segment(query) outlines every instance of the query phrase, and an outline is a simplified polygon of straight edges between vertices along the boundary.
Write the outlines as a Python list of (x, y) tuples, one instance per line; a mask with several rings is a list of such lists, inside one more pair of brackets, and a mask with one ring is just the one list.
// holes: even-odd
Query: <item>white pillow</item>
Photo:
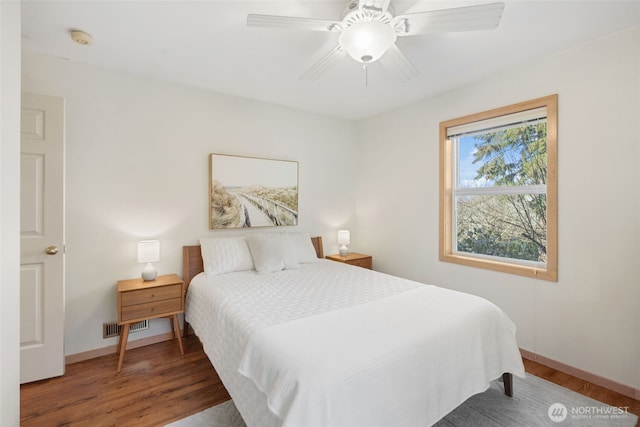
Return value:
[(297, 232), (295, 233), (289, 233), (287, 234), (292, 244), (294, 252), (296, 255), (299, 263), (310, 263), (319, 261), (317, 254), (313, 245), (309, 234), (302, 232)]
[(201, 238), (200, 242), (205, 274), (209, 276), (237, 271), (252, 270), (255, 268), (245, 237), (216, 237), (214, 238)]
[(290, 240), (286, 234), (274, 233), (257, 233), (246, 236), (248, 246), (251, 253), (256, 270), (260, 273), (275, 272), (287, 269), (297, 269), (299, 265), (292, 245)]

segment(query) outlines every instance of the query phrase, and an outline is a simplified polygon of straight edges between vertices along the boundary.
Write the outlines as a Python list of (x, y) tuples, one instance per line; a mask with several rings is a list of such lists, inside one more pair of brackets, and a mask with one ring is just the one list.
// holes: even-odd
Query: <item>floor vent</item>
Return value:
[[(117, 324), (117, 322), (111, 322), (109, 323), (103, 323), (103, 339), (118, 336), (120, 335), (121, 328), (122, 326)], [(150, 328), (149, 327), (149, 320), (144, 320), (139, 322), (130, 324), (130, 328), (129, 332), (131, 333)]]

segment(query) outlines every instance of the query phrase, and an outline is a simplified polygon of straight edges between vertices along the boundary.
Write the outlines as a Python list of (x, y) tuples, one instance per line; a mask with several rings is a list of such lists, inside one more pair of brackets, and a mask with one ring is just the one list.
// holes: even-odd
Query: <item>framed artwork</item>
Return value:
[(291, 226), (298, 224), (298, 161), (293, 161), (215, 154), (210, 154), (210, 192), (209, 209), (210, 229), (227, 229), (251, 227)]

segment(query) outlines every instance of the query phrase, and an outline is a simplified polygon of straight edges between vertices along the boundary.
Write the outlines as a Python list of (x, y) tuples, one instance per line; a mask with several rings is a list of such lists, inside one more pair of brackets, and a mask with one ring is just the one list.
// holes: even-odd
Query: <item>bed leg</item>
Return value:
[(185, 321), (184, 324), (183, 332), (183, 336), (185, 339), (188, 335), (189, 325), (190, 324)]
[(504, 390), (505, 394), (509, 397), (513, 397), (513, 375), (510, 373), (503, 373), (502, 377), (504, 386)]

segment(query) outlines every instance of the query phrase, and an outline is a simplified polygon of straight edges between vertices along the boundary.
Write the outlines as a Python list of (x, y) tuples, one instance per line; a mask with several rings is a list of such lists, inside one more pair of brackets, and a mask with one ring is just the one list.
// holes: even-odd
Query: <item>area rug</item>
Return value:
[[(497, 381), (493, 382), (488, 390), (483, 393), (473, 396), (437, 423), (435, 427), (481, 427), (490, 426), (519, 427), (552, 426), (609, 427), (635, 427), (638, 420), (637, 416), (627, 412), (626, 408), (610, 406), (586, 397), (531, 375), (524, 379), (514, 377), (514, 397), (510, 398), (504, 395), (502, 383)], [(244, 427), (245, 424), (231, 400), (168, 425), (172, 427)]]

